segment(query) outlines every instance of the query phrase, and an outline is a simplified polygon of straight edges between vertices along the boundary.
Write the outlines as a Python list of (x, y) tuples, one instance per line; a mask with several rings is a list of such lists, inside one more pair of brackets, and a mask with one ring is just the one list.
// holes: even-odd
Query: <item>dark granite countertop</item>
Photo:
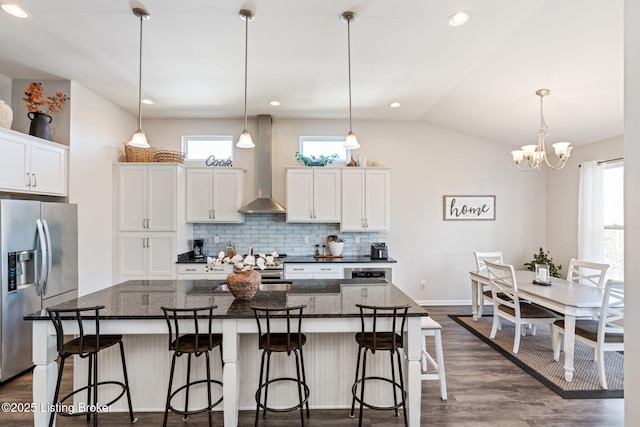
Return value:
[[(230, 292), (222, 290), (223, 281), (191, 280), (131, 280), (78, 298), (56, 306), (56, 308), (72, 308), (104, 305), (105, 307), (100, 313), (102, 319), (164, 319), (160, 306), (175, 307), (195, 307), (213, 305), (219, 306), (214, 311), (214, 318), (253, 318), (252, 306), (283, 307), (304, 303), (304, 297), (313, 297), (331, 302), (327, 304), (314, 304), (313, 308), (305, 309), (304, 316), (320, 318), (359, 317), (359, 312), (355, 303), (384, 306), (411, 305), (408, 316), (424, 316), (428, 313), (397, 287), (382, 280), (374, 279), (306, 279), (289, 281), (291, 288), (285, 291), (258, 291), (251, 301), (236, 300)], [(45, 320), (49, 318), (45, 310), (25, 316), (26, 320)], [(366, 299), (358, 286), (369, 285), (376, 288), (370, 290)]]

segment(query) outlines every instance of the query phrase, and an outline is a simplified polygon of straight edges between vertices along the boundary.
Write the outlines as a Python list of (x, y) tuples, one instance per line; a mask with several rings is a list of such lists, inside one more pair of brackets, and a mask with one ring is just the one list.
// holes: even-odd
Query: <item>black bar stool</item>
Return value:
[[(355, 304), (360, 309), (361, 327), (361, 332), (356, 334), (355, 338), (359, 345), (355, 381), (352, 388), (353, 399), (350, 417), (355, 417), (355, 402), (359, 401), (359, 426), (362, 426), (363, 406), (377, 410), (394, 410), (397, 417), (399, 407), (403, 407), (405, 426), (408, 426), (406, 407), (406, 396), (403, 379), (402, 360), (400, 349), (403, 348), (403, 334), (409, 305), (384, 307)], [(364, 395), (365, 383), (370, 380), (376, 380), (391, 383), (393, 390), (394, 406), (377, 406), (364, 402)], [(378, 351), (388, 351), (390, 356), (392, 379), (375, 376), (366, 376), (367, 351), (374, 355)], [(378, 322), (382, 319), (391, 321), (391, 327), (380, 330)], [(394, 353), (396, 357), (399, 380), (396, 380)], [(362, 376), (359, 377), (361, 359), (362, 361)], [(360, 384), (360, 392), (358, 397), (358, 388)], [(398, 389), (400, 393), (400, 399), (398, 399)], [(369, 321), (365, 322), (366, 317)], [(366, 324), (370, 325), (367, 329)]]
[[(212, 334), (212, 320), (213, 310), (218, 307), (214, 306), (194, 308), (172, 308), (162, 307), (169, 330), (169, 350), (173, 352), (165, 409), (163, 426), (167, 425), (169, 411), (183, 416), (184, 421), (191, 415), (208, 411), (209, 425), (212, 426), (212, 418), (211, 409), (218, 405), (223, 400), (222, 396), (212, 404), (211, 389), (211, 382), (223, 386), (221, 381), (211, 379), (209, 355), (209, 351), (216, 347), (220, 348), (221, 363), (224, 364), (222, 357), (222, 334)], [(199, 409), (188, 410), (190, 387), (198, 384), (206, 384), (207, 390), (207, 406)], [(176, 359), (184, 354), (188, 355), (187, 364), (187, 374), (186, 383), (172, 392), (173, 381)], [(190, 378), (191, 370), (191, 356), (199, 357), (204, 354), (206, 366), (206, 379), (191, 382)], [(171, 405), (171, 401), (181, 390), (185, 390), (184, 410), (177, 409)], [(208, 319), (208, 327), (206, 332), (200, 332), (199, 319)], [(194, 332), (181, 335), (181, 330), (193, 330)]]
[[(252, 307), (258, 325), (259, 339), (259, 347), (262, 351), (259, 385), (256, 394), (256, 411), (255, 426), (258, 427), (260, 407), (263, 409), (263, 419), (268, 411), (273, 412), (287, 412), (300, 409), (301, 423), (305, 426), (304, 408), (306, 404), (306, 416), (309, 417), (309, 408), (308, 401), (310, 392), (306, 382), (303, 353), (302, 349), (306, 342), (306, 336), (301, 331), (302, 312), (306, 305), (291, 307), (272, 308), (260, 307)], [(288, 408), (278, 409), (268, 407), (267, 402), (269, 385), (281, 381), (296, 381), (299, 400), (298, 404)], [(272, 352), (281, 353), (287, 352), (287, 357), (294, 353), (296, 365), (296, 378), (286, 377), (270, 379), (270, 361)], [(283, 318), (286, 322), (286, 332), (272, 332), (271, 327), (272, 320), (278, 322), (277, 318)], [(266, 376), (263, 383), (263, 377), (266, 360)], [(264, 402), (260, 399), (264, 388)]]
[[(87, 390), (87, 410), (81, 412), (53, 411), (50, 416), (49, 427), (53, 426), (55, 415), (68, 416), (81, 416), (86, 415), (88, 422), (92, 414), (94, 427), (98, 425), (98, 408), (112, 405), (126, 393), (131, 424), (137, 421), (133, 413), (122, 339), (122, 335), (100, 335), (99, 323), (100, 319), (99, 312), (104, 306), (82, 308), (60, 309), (47, 308), (47, 311), (56, 331), (57, 339), (57, 349), (60, 361), (56, 386), (53, 403), (56, 408), (62, 408), (65, 401), (80, 392)], [(88, 376), (87, 385), (71, 392), (58, 401), (65, 360), (73, 355), (88, 359)], [(98, 353), (103, 350), (115, 345), (119, 344), (124, 379), (124, 383), (117, 381), (98, 381)], [(98, 386), (115, 385), (122, 388), (121, 393), (107, 404), (98, 403)], [(65, 343), (64, 338), (65, 334), (62, 322), (67, 320), (76, 321), (78, 325), (78, 332), (77, 337)], [(84, 331), (84, 322), (95, 321), (95, 334), (87, 335)]]

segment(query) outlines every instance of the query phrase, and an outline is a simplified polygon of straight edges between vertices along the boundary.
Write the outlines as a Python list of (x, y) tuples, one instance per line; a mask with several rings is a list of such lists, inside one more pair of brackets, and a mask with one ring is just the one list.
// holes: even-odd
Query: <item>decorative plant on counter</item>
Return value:
[(301, 152), (296, 152), (295, 156), (298, 161), (306, 166), (323, 166), (328, 164), (332, 164), (338, 157), (338, 154), (333, 154), (329, 156), (321, 155), (317, 157), (313, 155), (305, 156)]
[(542, 247), (540, 247), (538, 254), (533, 254), (533, 261), (523, 264), (530, 271), (536, 271), (535, 264), (545, 264), (549, 266), (549, 274), (553, 277), (559, 278), (560, 276), (559, 272), (562, 268), (561, 264), (556, 267), (552, 258), (548, 256), (550, 252), (548, 251), (545, 253)]
[(226, 256), (224, 251), (220, 251), (218, 258), (207, 257), (207, 263), (219, 265), (222, 264), (234, 264), (234, 271), (248, 271), (256, 268), (265, 269), (266, 266), (276, 265), (275, 260), (279, 257), (278, 253), (274, 251), (270, 255), (262, 254), (258, 254), (258, 256), (250, 255), (245, 256), (238, 254), (232, 257)]

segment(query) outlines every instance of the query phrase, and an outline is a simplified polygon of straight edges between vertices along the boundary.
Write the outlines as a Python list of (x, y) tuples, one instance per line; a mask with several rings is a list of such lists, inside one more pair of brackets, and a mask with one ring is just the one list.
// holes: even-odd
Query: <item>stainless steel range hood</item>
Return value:
[(239, 209), (239, 213), (286, 213), (285, 209), (276, 201), (271, 198), (272, 194), (272, 117), (269, 115), (258, 115), (258, 129), (257, 140), (255, 149), (256, 163), (256, 177), (258, 189), (258, 198)]

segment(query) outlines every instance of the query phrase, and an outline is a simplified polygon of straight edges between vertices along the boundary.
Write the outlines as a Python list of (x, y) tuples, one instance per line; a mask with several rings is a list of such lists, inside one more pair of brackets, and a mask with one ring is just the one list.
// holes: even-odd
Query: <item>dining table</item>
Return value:
[[(570, 383), (573, 379), (574, 367), (575, 322), (577, 317), (593, 317), (598, 315), (601, 309), (604, 290), (591, 285), (570, 281), (560, 278), (552, 277), (549, 285), (534, 284), (535, 272), (526, 270), (518, 270), (514, 272), (519, 297), (526, 300), (559, 313), (564, 317), (564, 337), (563, 350), (565, 355), (564, 362), (565, 380)], [(484, 286), (490, 286), (490, 280), (487, 272), (470, 271), (472, 298), (472, 313), (474, 320), (478, 320), (479, 305), (483, 303), (482, 292)]]

